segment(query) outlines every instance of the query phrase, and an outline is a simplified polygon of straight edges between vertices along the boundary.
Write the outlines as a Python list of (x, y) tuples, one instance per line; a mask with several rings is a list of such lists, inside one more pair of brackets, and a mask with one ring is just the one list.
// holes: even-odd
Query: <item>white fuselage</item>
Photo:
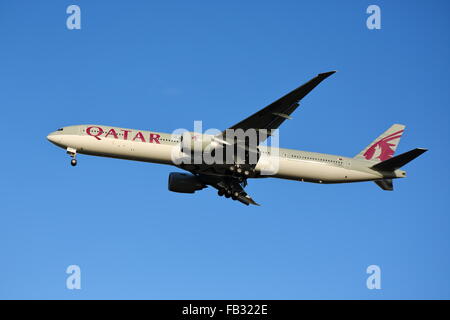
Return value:
[[(147, 131), (95, 125), (79, 125), (62, 128), (50, 134), (47, 138), (53, 143), (60, 147), (76, 153), (163, 164), (174, 165), (173, 156), (180, 152), (180, 142), (179, 137), (168, 134)], [(273, 177), (294, 180), (323, 183), (338, 183), (375, 180), (386, 178), (386, 175), (370, 168), (370, 162), (339, 156), (279, 148), (271, 148), (270, 152), (262, 147), (262, 153), (255, 169), (260, 172), (272, 171), (268, 177)], [(390, 178), (404, 177), (405, 173), (396, 173)]]

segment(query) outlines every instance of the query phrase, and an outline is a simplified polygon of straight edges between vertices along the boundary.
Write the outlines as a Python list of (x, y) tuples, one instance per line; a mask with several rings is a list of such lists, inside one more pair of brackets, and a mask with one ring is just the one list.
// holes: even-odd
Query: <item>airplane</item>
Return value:
[[(181, 134), (172, 134), (99, 125), (78, 125), (63, 127), (49, 134), (46, 138), (52, 143), (66, 150), (71, 158), (71, 166), (77, 166), (76, 154), (81, 154), (171, 165), (186, 171), (182, 172), (169, 173), (168, 188), (171, 192), (192, 193), (210, 186), (218, 190), (218, 195), (238, 201), (246, 205), (259, 205), (244, 191), (248, 179), (269, 177), (324, 184), (374, 181), (382, 190), (393, 191), (393, 179), (406, 178), (406, 172), (400, 169), (405, 165), (428, 150), (417, 148), (394, 157), (394, 155), (406, 126), (399, 124), (394, 124), (354, 157), (350, 157), (266, 146), (262, 143), (274, 134), (285, 120), (289, 120), (303, 98), (325, 79), (337, 71), (322, 73), (264, 108), (221, 133), (215, 135), (190, 132)], [(227, 161), (208, 163), (202, 160), (193, 163), (185, 160), (190, 158), (197, 151), (213, 154), (221, 150), (233, 150)], [(233, 136), (233, 130), (265, 132), (265, 136), (259, 136), (253, 144), (246, 138)], [(254, 161), (249, 161), (252, 155)]]

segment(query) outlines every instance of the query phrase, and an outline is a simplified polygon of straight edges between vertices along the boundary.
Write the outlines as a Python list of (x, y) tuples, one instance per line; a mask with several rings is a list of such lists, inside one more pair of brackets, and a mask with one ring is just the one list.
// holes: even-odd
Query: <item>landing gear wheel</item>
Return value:
[(77, 150), (76, 149), (71, 147), (67, 147), (67, 149), (66, 153), (72, 158), (71, 163), (72, 166), (76, 166), (77, 164), (76, 156), (77, 152)]
[(222, 189), (220, 189), (219, 191), (218, 189), (218, 194), (219, 196), (223, 196), (225, 193), (226, 192)]

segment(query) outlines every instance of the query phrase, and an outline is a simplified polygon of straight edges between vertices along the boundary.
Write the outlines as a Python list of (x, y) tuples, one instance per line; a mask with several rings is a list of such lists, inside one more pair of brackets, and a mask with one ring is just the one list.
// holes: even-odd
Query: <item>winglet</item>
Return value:
[(320, 77), (326, 78), (337, 72), (337, 70), (333, 70), (328, 72), (318, 74), (319, 78)]

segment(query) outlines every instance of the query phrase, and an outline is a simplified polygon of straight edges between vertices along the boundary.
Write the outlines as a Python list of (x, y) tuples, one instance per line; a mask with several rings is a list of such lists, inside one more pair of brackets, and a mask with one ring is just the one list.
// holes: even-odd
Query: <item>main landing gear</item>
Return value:
[(237, 200), (238, 199), (240, 195), (246, 195), (245, 192), (231, 189), (222, 189), (222, 188), (218, 190), (218, 195), (221, 196), (225, 196), (226, 198), (230, 198), (230, 196), (233, 200)]
[(245, 169), (243, 168), (239, 165), (233, 165), (229, 167), (229, 170), (232, 172), (234, 172), (241, 176), (247, 177), (251, 174), (254, 173), (249, 169)]
[(68, 147), (67, 150), (67, 154), (69, 154), (71, 158), (72, 158), (70, 163), (71, 163), (72, 166), (76, 166), (77, 164), (76, 156), (77, 152), (76, 154), (76, 149)]
[(218, 188), (218, 195), (220, 196), (224, 196), (227, 198), (232, 198), (233, 200), (237, 200), (241, 196), (246, 196), (246, 194), (242, 187), (242, 185), (246, 184), (246, 180), (237, 184), (232, 185), (234, 184), (223, 185)]

